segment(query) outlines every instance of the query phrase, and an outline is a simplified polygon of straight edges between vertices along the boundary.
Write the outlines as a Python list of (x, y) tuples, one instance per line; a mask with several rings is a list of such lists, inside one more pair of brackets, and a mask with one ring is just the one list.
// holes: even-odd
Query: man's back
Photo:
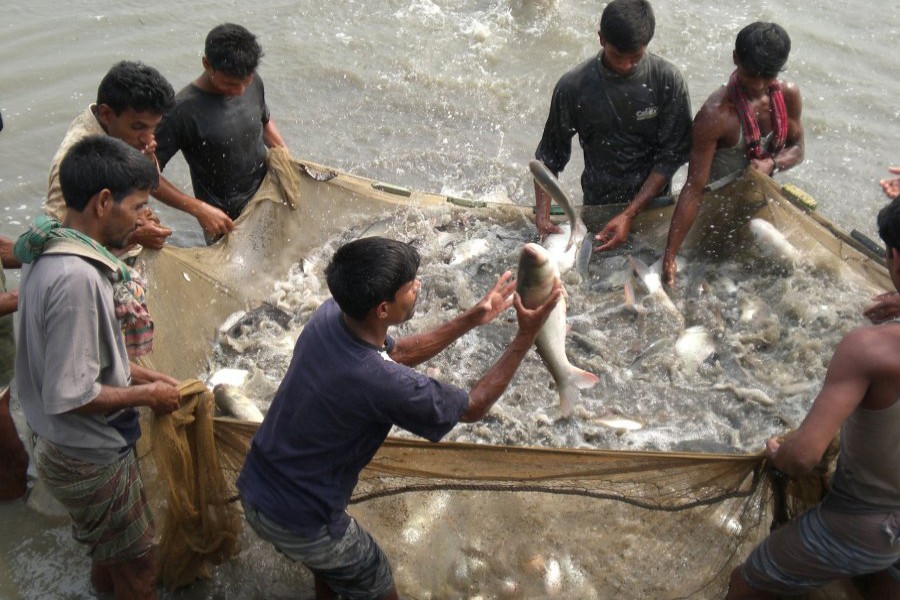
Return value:
[(337, 304), (330, 300), (325, 302), (307, 324), (297, 343), (290, 367), (254, 440), (238, 484), (243, 498), (284, 527), (309, 535), (326, 523), (337, 536), (348, 525), (344, 509), (360, 472), (380, 446), (394, 424), (433, 441), (439, 440), (458, 422), (468, 403), (466, 391), (441, 384), (391, 360), (387, 355), (394, 342), (389, 339), (387, 348), (376, 348), (353, 336), (344, 324)]

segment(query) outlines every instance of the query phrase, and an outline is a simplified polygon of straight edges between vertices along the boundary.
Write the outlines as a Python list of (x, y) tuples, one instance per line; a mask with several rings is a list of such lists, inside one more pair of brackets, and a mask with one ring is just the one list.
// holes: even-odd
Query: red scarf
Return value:
[(784, 147), (787, 138), (788, 126), (788, 121), (783, 92), (780, 84), (777, 80), (773, 80), (768, 90), (770, 97), (771, 107), (770, 111), (772, 124), (773, 138), (768, 149), (761, 147), (761, 136), (757, 121), (751, 109), (750, 101), (738, 82), (736, 69), (730, 76), (727, 88), (727, 94), (736, 107), (742, 124), (748, 157), (752, 159), (763, 159), (774, 155)]

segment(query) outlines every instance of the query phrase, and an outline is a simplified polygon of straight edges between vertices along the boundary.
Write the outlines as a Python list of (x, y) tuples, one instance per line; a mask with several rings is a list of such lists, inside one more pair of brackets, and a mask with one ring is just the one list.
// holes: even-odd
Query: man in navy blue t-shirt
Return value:
[[(388, 328), (412, 318), (421, 284), (416, 277), (420, 257), (412, 245), (374, 236), (342, 245), (325, 271), (331, 296), (312, 316), (297, 342), (290, 367), (253, 441), (238, 482), (247, 521), (251, 527), (288, 557), (309, 567), (315, 576), (317, 598), (398, 598), (388, 559), (370, 536), (345, 511), (359, 476), (395, 425), (437, 443), (459, 422), (479, 421), (499, 398), (534, 341), (535, 336), (562, 293), (558, 281), (545, 304), (533, 310), (525, 309), (516, 294), (511, 272), (504, 273), (490, 291), (474, 306), (431, 332), (395, 339), (387, 335)], [(409, 368), (427, 361), (472, 328), (488, 323), (511, 305), (515, 306), (519, 328), (506, 350), (470, 391), (443, 384)]]

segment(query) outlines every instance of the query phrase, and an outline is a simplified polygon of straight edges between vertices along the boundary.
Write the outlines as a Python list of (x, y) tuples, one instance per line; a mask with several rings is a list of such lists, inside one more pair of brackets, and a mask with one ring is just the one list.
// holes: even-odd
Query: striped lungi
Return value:
[(100, 465), (75, 459), (64, 454), (46, 440), (38, 438), (34, 451), (37, 472), (53, 496), (66, 508), (73, 520), (73, 536), (75, 540), (90, 547), (88, 553), (95, 564), (109, 565), (134, 559), (146, 554), (153, 546), (154, 532), (152, 515), (143, 488), (140, 473), (133, 449), (125, 453), (122, 458), (109, 465)]

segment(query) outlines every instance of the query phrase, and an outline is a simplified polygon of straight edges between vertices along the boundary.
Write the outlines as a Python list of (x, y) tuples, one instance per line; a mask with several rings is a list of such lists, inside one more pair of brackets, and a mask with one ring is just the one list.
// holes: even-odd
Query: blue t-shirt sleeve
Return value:
[(460, 388), (434, 380), (409, 368), (387, 360), (385, 366), (385, 382), (387, 386), (380, 398), (379, 409), (389, 422), (417, 435), (434, 442), (440, 441), (458, 422), (468, 407), (468, 393)]

